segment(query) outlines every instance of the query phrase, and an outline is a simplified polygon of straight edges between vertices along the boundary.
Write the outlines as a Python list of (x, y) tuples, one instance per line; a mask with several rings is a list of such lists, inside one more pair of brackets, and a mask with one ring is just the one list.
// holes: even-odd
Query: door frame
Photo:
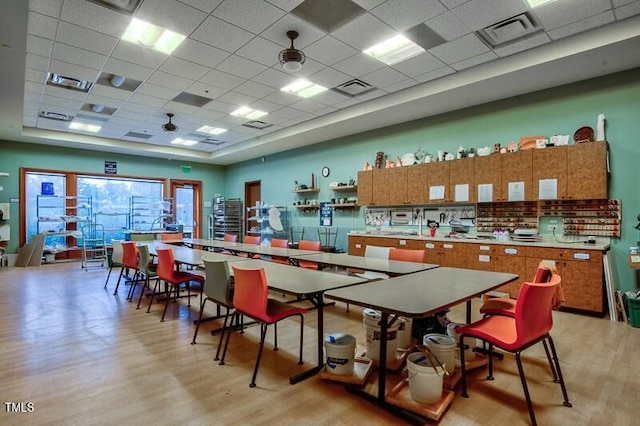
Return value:
[(202, 222), (203, 201), (202, 196), (202, 181), (195, 180), (175, 179), (170, 179), (170, 195), (173, 205), (172, 211), (177, 212), (176, 188), (183, 188), (189, 186), (193, 188), (194, 199), (193, 208), (193, 216), (195, 224), (195, 232), (192, 236), (192, 238), (202, 238), (202, 233), (204, 224)]

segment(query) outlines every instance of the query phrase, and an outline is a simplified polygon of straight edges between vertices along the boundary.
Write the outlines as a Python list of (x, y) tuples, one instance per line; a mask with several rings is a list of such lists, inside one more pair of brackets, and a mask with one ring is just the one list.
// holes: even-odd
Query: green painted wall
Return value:
[[(225, 168), (206, 164), (117, 154), (77, 149), (71, 149), (35, 144), (19, 143), (7, 141), (0, 141), (0, 171), (10, 173), (10, 177), (0, 177), (0, 185), (5, 188), (0, 193), (0, 202), (9, 202), (9, 198), (19, 198), (19, 167), (91, 173), (104, 173), (104, 161), (116, 161), (118, 175), (127, 176), (196, 180), (203, 182), (203, 194), (204, 200), (211, 200), (216, 192), (224, 192), (225, 178)], [(8, 246), (8, 252), (12, 253), (16, 250), (19, 239), (19, 226), (18, 222), (19, 208), (18, 203), (11, 203), (11, 240)], [(183, 173), (182, 165), (191, 165), (191, 173)], [(205, 208), (203, 214), (210, 214), (211, 208)]]
[[(460, 145), (467, 149), (518, 141), (521, 136), (536, 135), (573, 134), (576, 129), (587, 125), (595, 128), (597, 115), (603, 113), (606, 117), (606, 134), (610, 147), (610, 197), (622, 200), (623, 229), (621, 238), (612, 240), (613, 269), (622, 290), (636, 289), (635, 276), (627, 266), (628, 248), (640, 240), (639, 233), (633, 228), (640, 208), (638, 193), (640, 154), (640, 69), (521, 96), (352, 136), (278, 154), (233, 165), (227, 169), (226, 197), (243, 197), (245, 181), (261, 180), (263, 200), (271, 204), (290, 205), (300, 197), (292, 192), (294, 180), (302, 184), (310, 184), (311, 172), (318, 176), (325, 165), (332, 169), (328, 179), (318, 178), (321, 191), (317, 198), (324, 201), (335, 196), (327, 187), (330, 181), (345, 182), (355, 177), (365, 161), (374, 162), (376, 151), (383, 151), (391, 158), (422, 148), (434, 155), (439, 149), (455, 153)], [(363, 208), (353, 213), (335, 213), (334, 225), (340, 228), (339, 247), (346, 248), (346, 234), (349, 229), (364, 229)], [(290, 208), (290, 225), (317, 228), (319, 219), (317, 214), (304, 214)]]

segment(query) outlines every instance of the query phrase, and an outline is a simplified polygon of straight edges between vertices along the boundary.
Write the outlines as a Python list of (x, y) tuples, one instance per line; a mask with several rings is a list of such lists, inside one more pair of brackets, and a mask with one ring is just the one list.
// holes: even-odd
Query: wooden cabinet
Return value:
[(572, 250), (565, 254), (566, 259), (562, 263), (562, 287), (565, 299), (563, 307), (578, 309), (598, 313), (604, 313), (604, 295), (602, 254), (598, 252)]
[[(510, 153), (500, 154), (501, 164), (501, 197), (502, 201), (524, 201), (533, 200), (532, 181), (532, 150), (526, 150)], [(519, 189), (524, 191), (524, 199), (509, 199), (509, 190), (510, 186), (516, 186), (521, 184), (525, 187)]]
[[(449, 202), (476, 202), (476, 189), (474, 175), (475, 158), (463, 158), (465, 159), (454, 160), (449, 163)], [(456, 200), (455, 194), (457, 185), (468, 185), (468, 198)]]
[(468, 244), (468, 260), (467, 267), (471, 269), (489, 271), (493, 271), (493, 262), (492, 264), (493, 253), (492, 246), (484, 244)]
[(423, 164), (407, 167), (407, 190), (408, 192), (407, 197), (409, 204), (426, 204), (428, 201), (428, 193), (429, 193), (427, 184), (429, 163)]
[(390, 185), (391, 173), (392, 169), (374, 169), (372, 172), (372, 180), (373, 184), (372, 197), (372, 205), (388, 205), (390, 194)]
[(389, 196), (387, 205), (402, 205), (408, 203), (408, 184), (407, 179), (409, 167), (398, 167), (389, 169)]
[[(536, 200), (540, 199), (539, 184), (540, 180), (555, 179), (557, 183), (557, 199), (563, 199), (567, 198), (567, 156), (568, 146), (553, 147), (533, 150), (533, 164), (532, 173), (533, 199)], [(544, 198), (548, 200), (553, 198)]]
[[(450, 197), (450, 173), (449, 171), (450, 161), (442, 161), (444, 162), (428, 163), (427, 166), (427, 203), (433, 203), (437, 204), (441, 203), (448, 202)], [(433, 189), (438, 187), (444, 187), (444, 194), (442, 199), (438, 197), (434, 198), (431, 197), (432, 193), (438, 192)]]
[(597, 142), (588, 142), (569, 147), (567, 154), (567, 193), (569, 198), (576, 199), (603, 199), (608, 198), (608, 193), (607, 144), (604, 140)]
[(372, 177), (373, 171), (369, 170), (370, 171), (358, 171), (358, 184), (357, 189), (358, 205), (364, 206), (371, 205), (373, 200), (373, 182)]
[(501, 159), (499, 154), (489, 155), (490, 156), (474, 157), (474, 181), (477, 193), (475, 198), (479, 201), (480, 194), (479, 185), (492, 185), (492, 200), (481, 200), (484, 201), (499, 201), (503, 199), (501, 182)]
[(508, 292), (512, 298), (516, 298), (520, 288), (525, 279), (526, 262), (525, 251), (525, 247), (520, 246), (496, 245), (491, 248), (494, 255), (492, 259), (493, 271), (498, 272), (503, 272), (517, 274), (519, 278), (497, 290)]

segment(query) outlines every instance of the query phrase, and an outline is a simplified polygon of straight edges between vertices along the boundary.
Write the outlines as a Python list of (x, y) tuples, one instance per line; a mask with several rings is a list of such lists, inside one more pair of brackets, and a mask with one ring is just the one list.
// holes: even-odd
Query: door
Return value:
[(248, 219), (253, 216), (258, 216), (258, 213), (254, 214), (247, 214), (249, 208), (255, 207), (257, 203), (261, 201), (261, 181), (255, 181), (245, 182), (245, 196), (244, 200), (245, 206), (245, 234), (252, 235), (259, 235), (260, 228), (260, 224), (253, 220)]
[(182, 225), (184, 235), (194, 238), (202, 238), (202, 184), (200, 181), (180, 180), (171, 180), (171, 194), (175, 215), (174, 219), (175, 223)]

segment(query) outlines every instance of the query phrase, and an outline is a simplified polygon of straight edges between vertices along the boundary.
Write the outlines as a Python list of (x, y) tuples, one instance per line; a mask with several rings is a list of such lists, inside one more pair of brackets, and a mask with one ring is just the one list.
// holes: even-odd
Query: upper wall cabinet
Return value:
[(528, 201), (533, 200), (532, 181), (532, 154), (533, 150), (526, 150), (511, 153), (499, 154), (501, 161), (501, 197), (498, 201)]
[(448, 198), (450, 202), (477, 202), (476, 189), (474, 172), (475, 166), (474, 158), (465, 158), (449, 162), (449, 186), (450, 190), (448, 194)]
[(451, 197), (450, 178), (450, 161), (446, 161), (440, 162), (429, 163), (427, 169), (427, 203), (436, 204), (449, 202)]
[(567, 189), (568, 197), (572, 199), (603, 199), (608, 198), (608, 162), (607, 141), (600, 141), (598, 142), (588, 142), (569, 147), (567, 154)]
[[(567, 170), (568, 164), (567, 159), (568, 145), (548, 148), (533, 150), (533, 197), (535, 200), (542, 199), (567, 199)], [(554, 197), (553, 191), (554, 181), (556, 188), (556, 196)]]
[(373, 182), (372, 177), (373, 171), (358, 171), (358, 183), (357, 190), (358, 204), (362, 206), (372, 205), (373, 197)]
[[(492, 155), (473, 158), (474, 162), (474, 178), (475, 186), (477, 191), (476, 196), (476, 201), (489, 202), (496, 202), (503, 199), (502, 190), (501, 165), (501, 155), (496, 154)], [(491, 190), (491, 199), (486, 199), (482, 198), (481, 193)]]
[(427, 181), (429, 164), (423, 164), (415, 165), (407, 168), (407, 192), (408, 190), (407, 198), (409, 204), (426, 204), (428, 201), (428, 190)]

